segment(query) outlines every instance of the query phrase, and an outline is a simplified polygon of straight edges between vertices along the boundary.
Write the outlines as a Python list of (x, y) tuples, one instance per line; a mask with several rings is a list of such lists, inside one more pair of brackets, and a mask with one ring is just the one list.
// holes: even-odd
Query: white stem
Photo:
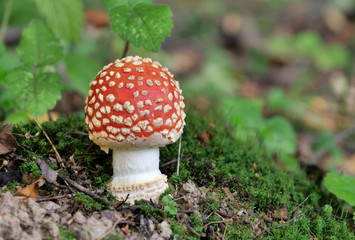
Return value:
[(159, 169), (159, 148), (150, 148), (146, 149), (130, 149), (126, 150), (118, 149), (113, 149), (113, 176), (110, 184), (121, 185), (125, 185), (144, 184), (158, 179), (162, 177), (162, 175)]

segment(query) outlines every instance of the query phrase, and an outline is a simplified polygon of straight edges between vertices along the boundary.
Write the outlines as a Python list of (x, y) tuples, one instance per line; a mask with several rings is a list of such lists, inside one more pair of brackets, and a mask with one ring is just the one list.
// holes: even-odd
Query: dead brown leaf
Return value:
[(25, 199), (29, 198), (36, 199), (39, 193), (39, 184), (44, 178), (43, 174), (38, 180), (29, 185), (15, 193), (14, 196), (21, 197), (21, 199)]
[(12, 135), (11, 132), (11, 127), (13, 127), (9, 124), (2, 126), (0, 126), (0, 155), (3, 155), (8, 154), (14, 151), (18, 146), (18, 144), (16, 140)]
[(45, 161), (38, 159), (36, 159), (36, 162), (40, 164), (39, 165), (43, 175), (42, 175), (45, 179), (47, 182), (52, 183), (56, 183), (57, 178), (58, 174), (58, 172), (50, 168)]
[(125, 234), (127, 234), (131, 232), (131, 230), (129, 228), (129, 224), (126, 224), (126, 226), (122, 228), (121, 227), (121, 231)]

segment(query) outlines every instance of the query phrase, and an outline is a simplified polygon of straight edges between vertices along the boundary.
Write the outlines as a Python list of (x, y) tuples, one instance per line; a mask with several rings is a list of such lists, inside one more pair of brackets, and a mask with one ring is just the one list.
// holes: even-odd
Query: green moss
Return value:
[(42, 173), (35, 161), (30, 161), (28, 162), (22, 163), (19, 168), (22, 173), (27, 174), (32, 173), (35, 177), (39, 178), (42, 174)]
[(172, 231), (173, 237), (175, 239), (187, 239), (188, 233), (183, 227), (183, 226), (174, 220), (173, 220), (171, 221), (170, 222), (170, 227)]
[[(231, 128), (219, 119), (214, 119), (207, 116), (201, 117), (194, 110), (187, 113), (186, 125), (182, 140), (182, 158), (186, 159), (180, 166), (180, 172), (185, 175), (176, 176), (176, 165), (172, 165), (168, 168), (162, 169), (163, 173), (168, 174), (170, 183), (180, 185), (189, 179), (193, 179), (199, 186), (212, 186), (216, 188), (227, 187), (231, 192), (238, 191), (237, 202), (245, 203), (255, 212), (262, 212), (267, 213), (267, 206), (271, 205), (278, 208), (282, 203), (290, 213), (294, 212), (298, 204), (306, 200), (302, 209), (305, 213), (304, 217), (296, 223), (283, 228), (272, 228), (276, 237), (284, 238), (302, 236), (312, 237), (311, 233), (316, 225), (312, 224), (315, 216), (316, 208), (332, 201), (334, 208), (340, 204), (337, 199), (308, 179), (304, 171), (300, 171), (296, 173), (290, 173), (277, 167), (273, 158), (264, 148), (262, 142), (255, 137), (244, 142), (236, 139)], [(338, 236), (343, 228), (349, 232), (349, 226), (344, 222), (333, 219), (324, 223), (327, 229), (332, 229), (327, 232), (328, 236)], [(161, 159), (163, 163), (177, 157), (178, 144), (173, 144), (161, 149)], [(214, 136), (204, 147), (195, 136), (209, 128), (211, 122), (217, 127), (212, 130)], [(250, 233), (244, 234), (244, 230), (235, 229), (236, 233), (230, 229), (230, 236), (238, 236), (234, 239), (250, 238)], [(212, 211), (216, 210), (217, 205), (212, 204)], [(257, 172), (258, 177), (254, 177)]]
[(20, 183), (16, 181), (12, 181), (14, 182), (9, 183), (6, 185), (0, 188), (0, 192), (8, 192), (6, 191), (14, 192), (16, 188), (16, 186), (19, 186), (20, 184)]
[(105, 206), (97, 202), (91, 197), (86, 195), (79, 192), (77, 192), (75, 197), (75, 201), (76, 200), (83, 205), (84, 208), (88, 211), (96, 211), (103, 210)]
[(59, 239), (64, 240), (71, 240), (75, 239), (75, 231), (70, 232), (59, 226)]
[(236, 222), (230, 222), (232, 223), (227, 223), (227, 227), (228, 225), (226, 232), (225, 239), (237, 239), (244, 240), (251, 239), (255, 239), (252, 230), (249, 226), (235, 223)]
[(202, 226), (202, 222), (200, 217), (195, 215), (191, 215), (193, 216), (190, 216), (191, 221), (195, 231), (198, 233), (202, 233), (203, 229)]
[(142, 201), (137, 201), (136, 199), (135, 204), (136, 205), (140, 206), (140, 208), (139, 213), (144, 215), (145, 217), (150, 216), (154, 216), (155, 218), (159, 218), (164, 215), (163, 211), (159, 209), (153, 207)]

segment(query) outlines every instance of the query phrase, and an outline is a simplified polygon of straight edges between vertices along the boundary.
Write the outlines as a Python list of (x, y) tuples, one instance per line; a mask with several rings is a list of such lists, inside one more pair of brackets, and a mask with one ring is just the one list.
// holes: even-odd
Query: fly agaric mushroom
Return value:
[(182, 134), (185, 116), (182, 92), (179, 87), (179, 83), (173, 79), (173, 75), (168, 70), (149, 58), (137, 57), (127, 57), (105, 66), (98, 74), (96, 79), (91, 81), (85, 109), (86, 116), (85, 123), (89, 132), (89, 138), (107, 153), (110, 147), (113, 151), (113, 176), (108, 185), (108, 191), (119, 200), (124, 200), (130, 194), (127, 201), (132, 203), (136, 200), (145, 199), (157, 200), (168, 186), (167, 177), (159, 171), (159, 147), (175, 142)]

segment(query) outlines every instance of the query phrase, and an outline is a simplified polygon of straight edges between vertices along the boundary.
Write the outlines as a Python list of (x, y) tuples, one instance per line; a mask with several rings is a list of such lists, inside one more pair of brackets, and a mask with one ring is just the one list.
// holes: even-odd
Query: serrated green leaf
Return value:
[(38, 69), (37, 73), (34, 73), (32, 69), (28, 67), (21, 67), (16, 69), (8, 74), (5, 80), (5, 85), (8, 91), (9, 96), (11, 96), (16, 102), (19, 107), (20, 108), (25, 110), (32, 115), (36, 117), (41, 115), (48, 110), (53, 108), (58, 100), (61, 98), (61, 77), (58, 73), (54, 72), (50, 72), (40, 69)]
[(17, 52), (20, 59), (24, 64), (35, 66), (42, 66), (48, 64), (53, 64), (57, 62), (62, 58), (63, 52), (62, 47), (59, 42), (51, 31), (46, 25), (41, 22), (37, 20), (33, 20), (25, 30), (24, 28), (22, 35), (22, 39), (18, 48), (17, 47)]
[(45, 18), (48, 25), (58, 37), (64, 39), (68, 41), (77, 42), (80, 40), (84, 18), (84, 10), (82, 2), (79, 0), (57, 0), (53, 1), (43, 0), (35, 0), (38, 9), (42, 16)]
[(324, 181), (325, 187), (339, 198), (344, 200), (350, 204), (350, 205), (355, 206), (355, 177), (353, 177), (349, 175), (344, 175), (337, 173), (329, 173), (325, 175)]
[(110, 10), (110, 22), (115, 32), (119, 34), (122, 39), (129, 41), (135, 46), (141, 46), (149, 50), (156, 52), (159, 50), (161, 44), (164, 40), (166, 36), (170, 36), (173, 24), (171, 19), (172, 13), (169, 7), (164, 5), (158, 5), (147, 3), (142, 3), (142, 2), (133, 6), (131, 5), (122, 5), (115, 7)]
[(75, 90), (86, 96), (90, 88), (89, 85), (90, 81), (95, 77), (97, 73), (102, 67), (98, 62), (91, 59), (84, 55), (78, 54), (69, 54), (65, 60), (66, 68), (70, 81)]
[(289, 121), (282, 117), (272, 117), (265, 122), (265, 128), (261, 132), (262, 137), (265, 141), (266, 148), (270, 151), (274, 151), (278, 152), (282, 154), (293, 154), (296, 152), (297, 144), (296, 135), (295, 131), (293, 127)]

